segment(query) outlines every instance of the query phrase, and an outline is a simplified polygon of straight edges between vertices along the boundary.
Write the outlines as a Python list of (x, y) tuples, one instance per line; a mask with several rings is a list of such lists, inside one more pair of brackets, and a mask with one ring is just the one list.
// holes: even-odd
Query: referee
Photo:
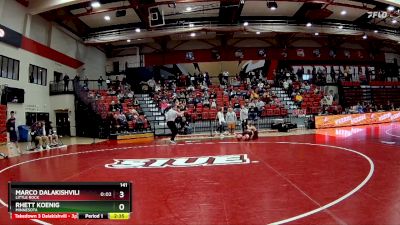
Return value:
[(165, 114), (166, 119), (168, 128), (171, 130), (171, 136), (170, 143), (172, 144), (176, 144), (175, 139), (175, 138), (178, 133), (178, 129), (176, 126), (176, 125), (175, 121), (178, 116), (182, 116), (183, 114), (183, 112), (179, 112), (177, 111), (177, 107), (175, 104), (173, 107), (168, 110)]

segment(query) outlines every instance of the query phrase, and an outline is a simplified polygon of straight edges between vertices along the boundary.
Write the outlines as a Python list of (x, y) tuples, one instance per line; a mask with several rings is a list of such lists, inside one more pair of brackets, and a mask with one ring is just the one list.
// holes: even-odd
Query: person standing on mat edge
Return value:
[(240, 121), (242, 128), (242, 132), (243, 132), (247, 129), (248, 113), (248, 109), (245, 105), (241, 105), (240, 116)]
[(233, 135), (236, 128), (237, 117), (235, 112), (234, 112), (232, 107), (230, 107), (229, 106), (228, 111), (226, 114), (226, 122), (228, 125), (228, 129), (230, 134)]
[[(223, 132), (224, 134), (226, 123), (224, 113), (224, 107), (221, 107), (217, 114), (216, 118), (218, 121), (218, 128), (217, 128), (220, 133), (221, 138), (222, 137), (224, 136)], [(218, 133), (217, 131), (216, 133)]]
[(12, 111), (10, 113), (10, 118), (7, 120), (6, 125), (7, 132), (9, 133), (9, 141), (15, 145), (15, 149), (16, 148), (18, 153), (20, 154), (20, 151), (18, 145), (18, 140), (17, 133), (15, 128), (16, 126), (16, 122), (15, 113), (16, 112)]
[(176, 126), (176, 125), (175, 121), (178, 116), (182, 116), (184, 112), (179, 112), (177, 111), (177, 107), (175, 104), (173, 107), (168, 110), (165, 114), (166, 119), (168, 128), (171, 130), (171, 136), (170, 143), (172, 144), (176, 144), (175, 139), (175, 138), (178, 133), (178, 129)]

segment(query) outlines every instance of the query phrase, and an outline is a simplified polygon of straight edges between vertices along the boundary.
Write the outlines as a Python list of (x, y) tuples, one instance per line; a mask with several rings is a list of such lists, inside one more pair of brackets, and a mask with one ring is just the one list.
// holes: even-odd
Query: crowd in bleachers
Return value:
[(364, 102), (353, 105), (344, 109), (338, 103), (338, 98), (331, 93), (323, 93), (316, 85), (336, 84), (337, 83), (343, 86), (350, 87), (357, 87), (368, 82), (369, 85), (376, 86), (396, 86), (400, 85), (400, 82), (396, 81), (385, 81), (385, 77), (390, 76), (385, 74), (384, 70), (380, 69), (375, 73), (368, 69), (363, 74), (360, 68), (358, 69), (359, 73), (352, 72), (347, 66), (343, 72), (337, 72), (331, 67), (331, 74), (322, 69), (314, 69), (311, 71), (307, 70), (306, 74), (310, 74), (307, 80), (303, 80), (305, 72), (302, 68), (295, 71), (290, 67), (286, 67), (274, 72), (276, 76), (276, 81), (288, 94), (291, 97), (298, 107), (307, 112), (307, 114), (339, 114), (346, 113), (367, 112), (386, 111), (390, 109), (397, 109), (395, 104), (391, 103), (391, 107), (381, 104), (382, 99), (374, 99), (378, 101), (376, 104), (372, 100), (371, 103)]
[(359, 82), (365, 84), (375, 81), (398, 81), (398, 72), (397, 75), (394, 71), (390, 71), (390, 72), (380, 68), (375, 68), (375, 70), (369, 67), (364, 68), (360, 67), (353, 67), (345, 66), (341, 69), (335, 69), (334, 66), (328, 66), (324, 67), (312, 67), (311, 71), (310, 69), (298, 68), (295, 72), (292, 67), (285, 67), (283, 72), (277, 74), (277, 79), (282, 80), (287, 73), (294, 75), (296, 80), (302, 80), (303, 77), (308, 77), (310, 82), (316, 84), (320, 86), (328, 84), (338, 84), (344, 82)]
[(323, 67), (319, 66), (314, 66), (310, 69), (305, 70), (303, 67), (297, 67), (296, 70), (290, 66), (285, 66), (276, 73), (276, 77), (277, 81), (286, 79), (289, 73), (293, 80), (302, 81), (305, 77), (311, 83), (316, 85), (321, 86), (329, 84), (344, 84), (351, 83), (365, 84), (363, 85), (370, 84), (376, 82), (399, 82), (399, 73), (394, 68), (390, 69), (388, 68), (358, 67), (345, 66), (338, 70), (337, 67), (331, 66), (327, 66)]
[(274, 71), (276, 77), (276, 81), (279, 86), (283, 88), (288, 95), (302, 112), (302, 114), (311, 114), (340, 113), (342, 107), (337, 106), (337, 102), (333, 100), (333, 96), (327, 93), (324, 95), (319, 87), (312, 81), (316, 81), (317, 84), (319, 79), (316, 75), (316, 79), (302, 80), (302, 73), (294, 73), (293, 69), (289, 68), (277, 70), (278, 72)]
[[(228, 77), (226, 73), (221, 73), (218, 77), (219, 81), (219, 85), (212, 85), (207, 73), (203, 74), (190, 76), (181, 75), (174, 81), (167, 81), (163, 83), (156, 82), (154, 88), (154, 98), (159, 104), (161, 109), (163, 110), (172, 104), (177, 104), (181, 110), (186, 110), (191, 119), (206, 120), (215, 119), (217, 112), (220, 107), (224, 107), (226, 113), (230, 106), (239, 115), (241, 104), (250, 110), (249, 118), (255, 118), (265, 116), (276, 116), (280, 115), (284, 116), (288, 113), (284, 106), (270, 88), (272, 84), (267, 82), (264, 78), (253, 73), (242, 73), (229, 81)], [(327, 84), (326, 79), (334, 81), (340, 80), (344, 82), (347, 80), (359, 79), (360, 76), (354, 77), (351, 73), (329, 74), (322, 70), (308, 71), (312, 75), (309, 80), (303, 80), (302, 71), (295, 72), (289, 68), (279, 70), (278, 72), (274, 71), (277, 85), (282, 87), (298, 107), (299, 114), (312, 114), (316, 115), (337, 114), (346, 113), (338, 102), (339, 98), (331, 93), (324, 93), (318, 85)], [(354, 78), (347, 78), (351, 76)]]
[[(361, 103), (343, 110), (338, 103), (339, 98), (332, 93), (324, 93), (320, 86), (332, 82), (355, 82), (354, 79), (364, 79), (363, 75), (355, 77), (351, 74), (344, 73), (336, 74), (327, 74), (325, 70), (306, 71), (312, 75), (307, 79), (303, 79), (304, 71), (295, 71), (289, 67), (274, 71), (276, 79), (275, 81), (267, 81), (261, 71), (246, 73), (242, 72), (233, 77), (226, 72), (219, 74), (214, 81), (207, 72), (190, 75), (177, 75), (175, 79), (159, 80), (151, 79), (140, 83), (143, 92), (148, 93), (159, 107), (163, 113), (172, 106), (176, 105), (179, 111), (185, 111), (184, 117), (181, 122), (182, 128), (186, 126), (188, 121), (205, 120), (216, 120), (218, 113), (222, 108), (225, 118), (230, 110), (234, 113), (239, 122), (244, 119), (253, 121), (266, 116), (288, 116), (288, 111), (272, 89), (273, 85), (282, 87), (297, 106), (299, 110), (294, 110), (293, 113), (299, 111), (303, 114), (323, 115), (387, 110), (388, 106)], [(112, 132), (122, 132), (134, 130), (141, 130), (149, 128), (150, 124), (140, 108), (139, 104), (130, 87), (124, 79), (120, 82), (117, 77), (115, 81), (107, 80), (105, 89), (101, 78), (98, 82), (99, 90), (90, 90), (84, 84), (81, 98), (96, 112), (110, 123)], [(242, 118), (241, 113), (246, 110), (246, 118)], [(393, 103), (390, 109), (396, 109)]]
[(389, 100), (386, 100), (388, 101), (384, 104), (377, 104), (373, 102), (372, 103), (366, 102), (359, 102), (355, 105), (347, 108), (345, 109), (345, 113), (349, 114), (358, 113), (365, 113), (380, 112), (389, 111), (400, 110), (400, 107), (396, 107), (394, 103)]
[(248, 109), (248, 119), (255, 120), (263, 116), (274, 116), (287, 115), (287, 111), (283, 105), (272, 90), (270, 84), (265, 80), (263, 76), (256, 76), (255, 73), (241, 74), (229, 80), (229, 74), (225, 72), (220, 74), (218, 77), (219, 84), (212, 84), (208, 73), (187, 76), (183, 75), (177, 76), (175, 80), (161, 81), (155, 82), (152, 94), (153, 99), (158, 103), (162, 111), (163, 111), (171, 105), (177, 105), (179, 110), (186, 112), (185, 116), (191, 121), (200, 120), (215, 120), (219, 109), (223, 108), (225, 115), (230, 107), (238, 118), (240, 115), (241, 107)]
[(134, 93), (131, 89), (130, 85), (126, 83), (124, 79), (120, 82), (117, 76), (114, 81), (110, 81), (106, 82), (107, 86), (103, 88), (103, 82), (98, 80), (99, 90), (89, 90), (84, 84), (81, 88), (80, 97), (86, 104), (91, 106), (92, 110), (94, 111), (110, 124), (111, 133), (123, 133), (133, 131), (142, 131), (150, 128), (150, 124), (140, 107), (138, 100), (135, 98)]

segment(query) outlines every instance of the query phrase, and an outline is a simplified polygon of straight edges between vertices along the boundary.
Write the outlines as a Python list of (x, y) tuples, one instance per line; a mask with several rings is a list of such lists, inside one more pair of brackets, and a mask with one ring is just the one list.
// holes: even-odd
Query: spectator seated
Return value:
[[(130, 89), (128, 85), (123, 82), (110, 85), (108, 90), (90, 90), (86, 92), (81, 92), (81, 99), (93, 109), (101, 118), (103, 120), (110, 124), (111, 132), (112, 133), (142, 132), (150, 128), (150, 124), (146, 117), (144, 116), (138, 101), (134, 96), (134, 92)], [(158, 85), (154, 84), (154, 88)]]
[[(169, 104), (185, 105), (185, 109), (189, 113), (192, 120), (214, 120), (217, 113), (217, 108), (224, 107), (226, 112), (227, 107), (232, 107), (236, 113), (239, 113), (241, 105), (249, 105), (250, 113), (249, 115), (253, 121), (264, 116), (271, 116), (266, 114), (265, 104), (273, 105), (277, 110), (273, 111), (272, 115), (276, 116), (287, 115), (287, 111), (276, 96), (271, 91), (270, 85), (263, 80), (254, 78), (250, 79), (250, 83), (246, 83), (246, 81), (235, 78), (234, 85), (228, 83), (226, 78), (222, 78), (223, 86), (213, 85), (208, 85), (204, 83), (192, 82), (187, 86), (182, 86), (183, 81), (177, 81), (181, 85), (175, 89), (177, 90), (172, 89), (166, 85), (162, 86), (159, 90), (153, 93), (153, 100), (159, 105), (162, 110), (166, 108)], [(173, 81), (166, 81), (166, 83), (175, 82)], [(250, 109), (251, 105), (254, 108)]]

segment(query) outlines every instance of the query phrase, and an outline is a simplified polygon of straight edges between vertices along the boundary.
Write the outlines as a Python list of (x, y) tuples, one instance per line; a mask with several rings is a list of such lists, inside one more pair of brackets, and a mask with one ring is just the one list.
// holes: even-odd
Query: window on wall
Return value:
[(19, 80), (19, 61), (14, 59), (9, 58), (5, 56), (1, 56), (0, 54), (0, 77), (5, 78), (16, 80)]
[(29, 83), (32, 83), (46, 86), (47, 82), (47, 69), (37, 66), (30, 64), (29, 69)]

